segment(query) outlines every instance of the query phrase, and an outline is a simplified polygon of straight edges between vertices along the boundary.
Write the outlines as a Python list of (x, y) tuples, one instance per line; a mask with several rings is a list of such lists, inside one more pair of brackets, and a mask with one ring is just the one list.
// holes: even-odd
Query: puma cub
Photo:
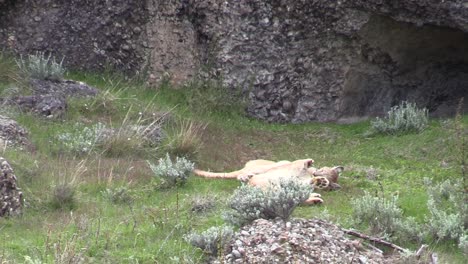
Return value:
[[(264, 188), (271, 183), (278, 183), (281, 178), (295, 178), (304, 183), (309, 184), (318, 189), (337, 189), (341, 187), (337, 183), (340, 171), (343, 171), (343, 167), (339, 166), (331, 168), (327, 167), (319, 169), (311, 167), (314, 161), (311, 159), (304, 159), (292, 161), (282, 161), (276, 162), (268, 160), (260, 160), (248, 161), (243, 168), (236, 171), (225, 173), (204, 171), (196, 169), (193, 171), (195, 175), (208, 178), (237, 179), (250, 185)], [(323, 201), (319, 194), (313, 193), (305, 203), (310, 204), (322, 203)]]

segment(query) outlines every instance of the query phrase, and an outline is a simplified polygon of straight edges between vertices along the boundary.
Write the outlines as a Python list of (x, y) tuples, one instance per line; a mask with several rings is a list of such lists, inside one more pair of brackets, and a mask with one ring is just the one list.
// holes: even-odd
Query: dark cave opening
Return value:
[(468, 110), (468, 33), (456, 29), (429, 25), (419, 26), (410, 23), (400, 22), (381, 16), (372, 16), (368, 23), (361, 28), (357, 36), (360, 43), (360, 51), (353, 65), (347, 73), (344, 94), (342, 113), (347, 116), (372, 116), (383, 115), (393, 106), (403, 101), (415, 102), (419, 107), (426, 107), (432, 116), (439, 117), (454, 116), (460, 98), (465, 98), (463, 107), (464, 111)]

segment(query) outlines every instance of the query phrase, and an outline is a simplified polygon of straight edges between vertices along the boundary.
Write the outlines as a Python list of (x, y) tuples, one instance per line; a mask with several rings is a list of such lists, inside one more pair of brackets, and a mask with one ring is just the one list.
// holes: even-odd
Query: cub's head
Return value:
[[(314, 176), (312, 184), (316, 185), (315, 186), (316, 188), (321, 189), (325, 189), (332, 190), (339, 189), (342, 187), (338, 184), (338, 180), (340, 173), (344, 170), (343, 166), (336, 166), (334, 167), (325, 167), (318, 169), (309, 169), (309, 173), (313, 175)], [(317, 182), (314, 184), (314, 180)], [(323, 180), (326, 179), (327, 181)]]

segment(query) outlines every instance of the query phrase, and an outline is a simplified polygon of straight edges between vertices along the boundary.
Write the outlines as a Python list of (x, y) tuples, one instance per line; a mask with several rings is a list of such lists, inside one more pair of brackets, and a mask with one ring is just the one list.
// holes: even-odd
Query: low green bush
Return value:
[(103, 141), (103, 139), (106, 135), (106, 129), (105, 125), (101, 123), (98, 123), (94, 125), (89, 127), (84, 127), (80, 124), (75, 124), (70, 132), (63, 133), (58, 135), (57, 138), (61, 148), (66, 152), (74, 153), (75, 154), (80, 155), (88, 153), (94, 149), (98, 143)]
[(229, 200), (229, 206), (232, 210), (225, 213), (225, 220), (230, 223), (236, 225), (242, 225), (259, 218), (268, 219), (273, 219), (277, 217), (284, 219), (288, 219), (296, 207), (308, 199), (313, 190), (310, 186), (294, 180), (284, 179), (277, 184), (271, 184), (267, 189), (263, 190), (257, 187), (247, 185), (243, 185), (236, 189), (234, 193)]
[(468, 255), (468, 234), (466, 234), (460, 237), (458, 247), (462, 250), (463, 254)]
[(465, 240), (468, 235), (468, 204), (466, 198), (467, 195), (463, 189), (461, 180), (447, 180), (439, 184), (434, 184), (429, 178), (424, 178), (427, 190), (428, 198), (427, 206), (431, 214), (426, 218), (428, 235), (429, 235), (438, 241), (458, 241), (461, 249), (465, 247), (466, 242)]
[(133, 199), (127, 187), (121, 186), (123, 187), (111, 188), (113, 189), (108, 188), (107, 187), (105, 191), (102, 191), (103, 196), (109, 200), (111, 202), (115, 204), (130, 204), (133, 200)]
[(55, 185), (52, 190), (51, 205), (54, 209), (70, 209), (68, 210), (75, 208), (76, 203), (75, 192), (75, 186), (72, 184), (64, 183), (60, 183), (62, 184)]
[(418, 109), (416, 105), (412, 103), (404, 101), (400, 105), (392, 107), (384, 119), (378, 118), (371, 122), (371, 130), (370, 134), (378, 133), (395, 135), (396, 134), (402, 134), (414, 132), (418, 133), (424, 130), (428, 125), (428, 110), (424, 108), (425, 109)]

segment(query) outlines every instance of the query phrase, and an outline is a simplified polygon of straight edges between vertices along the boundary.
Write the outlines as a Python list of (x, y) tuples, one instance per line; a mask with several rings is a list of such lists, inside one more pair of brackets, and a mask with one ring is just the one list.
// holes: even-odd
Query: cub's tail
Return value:
[(193, 172), (196, 175), (201, 177), (210, 178), (230, 179), (236, 179), (241, 173), (241, 171), (236, 171), (225, 173), (220, 172), (222, 173), (204, 171), (196, 169), (194, 169)]

